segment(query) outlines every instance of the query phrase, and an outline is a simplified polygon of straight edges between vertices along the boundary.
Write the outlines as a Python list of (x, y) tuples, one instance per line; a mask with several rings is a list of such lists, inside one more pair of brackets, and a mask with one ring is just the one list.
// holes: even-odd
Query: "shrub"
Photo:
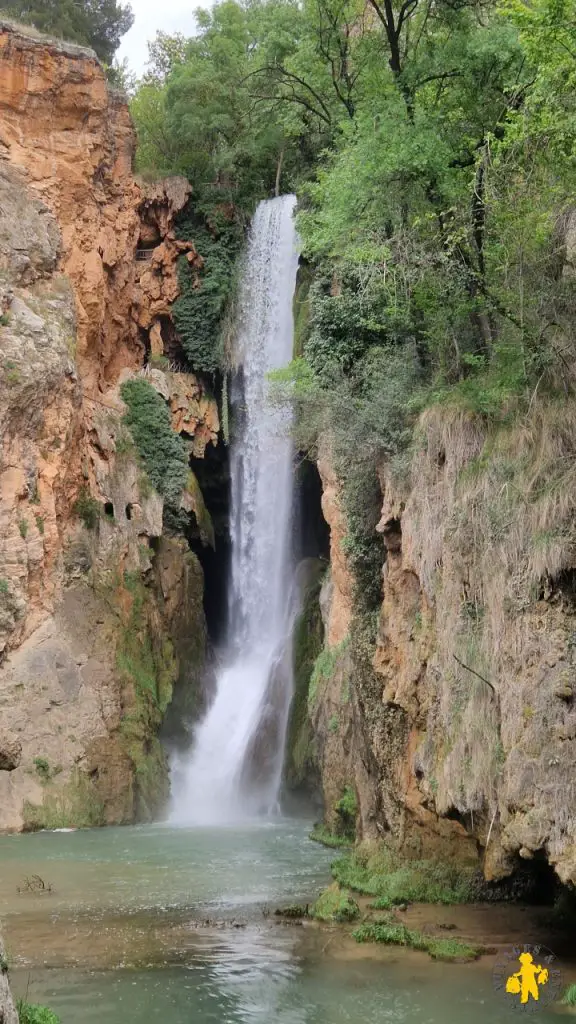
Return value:
[(99, 502), (94, 498), (90, 494), (86, 487), (82, 487), (73, 507), (74, 514), (83, 521), (86, 528), (90, 530), (94, 530), (98, 523), (101, 513), (101, 507)]
[(40, 757), (36, 757), (33, 762), (35, 766), (38, 775), (42, 781), (49, 781), (52, 776), (52, 773), (48, 761), (44, 758)]
[(339, 825), (338, 832), (353, 839), (355, 835), (356, 818), (358, 809), (357, 803), (356, 794), (353, 788), (349, 786), (345, 786), (342, 797), (335, 803), (335, 810), (339, 819)]
[(131, 433), (151, 483), (170, 505), (177, 507), (188, 476), (188, 457), (183, 439), (172, 430), (170, 412), (164, 400), (145, 379), (131, 379), (121, 384), (121, 395), (129, 409), (123, 420)]
[(25, 539), (27, 536), (29, 525), (26, 519), (22, 518), (19, 522), (19, 531), (22, 538)]
[(223, 349), (221, 337), (221, 328), (227, 306), (233, 292), (235, 264), (243, 239), (243, 232), (237, 221), (221, 219), (217, 226), (212, 217), (210, 230), (203, 219), (186, 213), (179, 221), (177, 231), (179, 237), (194, 239), (194, 243), (203, 260), (203, 266), (196, 274), (192, 273), (185, 256), (180, 257), (178, 267), (180, 295), (172, 307), (172, 316), (184, 350), (193, 369), (211, 375), (223, 367)]
[(4, 594), (4, 595), (9, 593), (9, 583), (7, 579), (3, 577), (0, 577), (0, 594)]

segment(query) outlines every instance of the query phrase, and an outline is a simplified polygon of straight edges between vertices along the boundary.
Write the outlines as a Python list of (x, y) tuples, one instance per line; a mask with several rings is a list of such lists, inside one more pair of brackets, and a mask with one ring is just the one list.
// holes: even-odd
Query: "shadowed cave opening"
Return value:
[(322, 510), (322, 483), (316, 463), (298, 452), (295, 467), (296, 479), (294, 495), (293, 520), (293, 551), (296, 564), (305, 558), (322, 558), (328, 560), (330, 553), (330, 531)]
[(208, 445), (203, 459), (190, 458), (190, 466), (197, 479), (214, 527), (214, 548), (203, 543), (196, 523), (192, 523), (186, 532), (186, 538), (191, 549), (198, 557), (204, 573), (204, 606), (209, 640), (212, 645), (219, 645), (225, 634), (227, 619), (227, 594), (231, 549), (229, 526), (230, 516), (230, 479), (229, 450), (220, 436), (217, 446)]

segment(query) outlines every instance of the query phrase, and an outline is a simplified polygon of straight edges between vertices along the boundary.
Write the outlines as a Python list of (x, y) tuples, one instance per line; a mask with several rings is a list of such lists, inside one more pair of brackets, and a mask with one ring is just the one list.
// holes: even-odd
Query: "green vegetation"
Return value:
[(73, 507), (74, 514), (83, 521), (86, 528), (90, 530), (94, 530), (98, 524), (102, 510), (99, 502), (91, 496), (87, 487), (82, 487)]
[(177, 668), (172, 645), (156, 619), (149, 595), (139, 573), (124, 573), (123, 585), (131, 596), (131, 607), (122, 629), (116, 655), (117, 669), (129, 695), (120, 728), (122, 746), (132, 763), (135, 774), (136, 804), (138, 820), (150, 820), (158, 810), (168, 794), (168, 777), (165, 756), (158, 737), (159, 729), (171, 700)]
[(374, 909), (384, 909), (407, 902), (451, 904), (467, 902), (471, 898), (473, 873), (454, 864), (428, 861), (399, 861), (392, 853), (382, 846), (375, 848), (361, 846), (352, 853), (344, 856), (332, 863), (332, 874), (339, 884), (362, 894), (377, 897), (373, 905)]
[(29, 525), (27, 519), (21, 518), (18, 525), (20, 534), (23, 539), (27, 537)]
[[(98, 798), (91, 781), (84, 772), (76, 770), (68, 782), (56, 792), (47, 791), (44, 795), (42, 804), (36, 805), (26, 800), (23, 809), (24, 831), (50, 830), (69, 827), (86, 828), (96, 827), (104, 824), (104, 808)], [(41, 769), (43, 782), (48, 783), (54, 775), (44, 759), (37, 759), (47, 766), (48, 773), (47, 777), (44, 768)]]
[(334, 848), (349, 847), (353, 845), (353, 839), (345, 835), (339, 835), (332, 832), (323, 824), (316, 824), (309, 836), (310, 839), (330, 848)]
[(155, 488), (166, 500), (168, 505), (177, 509), (188, 477), (188, 458), (183, 439), (172, 430), (170, 412), (165, 401), (146, 380), (139, 378), (125, 381), (121, 386), (121, 395), (129, 408), (123, 420), (132, 435), (148, 477)]
[(316, 658), (309, 683), (308, 696), (308, 704), (310, 711), (312, 711), (320, 692), (327, 681), (333, 677), (340, 657), (348, 647), (349, 641), (347, 637), (341, 644), (332, 647), (324, 646)]
[(0, 316), (0, 327), (8, 326), (10, 322), (10, 317), (9, 313), (2, 313)]
[(0, 577), (0, 594), (5, 595), (9, 593), (9, 582), (5, 577)]
[(9, 967), (8, 960), (4, 954), (0, 953), (0, 974), (4, 974), (8, 973)]
[(4, 0), (2, 13), (33, 26), (41, 32), (93, 48), (104, 63), (111, 64), (122, 37), (130, 28), (134, 19), (130, 6), (119, 3), (115, 0)]
[(243, 241), (243, 227), (233, 210), (213, 211), (207, 227), (206, 217), (199, 213), (193, 215), (187, 212), (178, 219), (177, 232), (179, 237), (193, 239), (196, 248), (202, 258), (202, 267), (192, 272), (185, 256), (180, 257), (178, 270), (180, 293), (172, 308), (172, 315), (187, 357), (193, 370), (213, 376), (225, 363), (224, 342), (222, 331), (227, 305), (233, 294), (236, 259)]
[(358, 943), (373, 942), (394, 945), (406, 946), (416, 950), (428, 952), (433, 959), (452, 962), (456, 961), (467, 962), (477, 959), (483, 953), (483, 948), (459, 941), (455, 939), (440, 939), (428, 936), (408, 928), (401, 923), (391, 919), (385, 922), (361, 924), (352, 934)]
[(286, 778), (289, 786), (294, 789), (304, 784), (312, 778), (316, 770), (314, 739), (314, 732), (308, 712), (308, 695), (310, 680), (316, 660), (323, 646), (324, 632), (319, 601), (320, 588), (325, 565), (319, 559), (314, 566), (311, 579), (303, 597), (302, 610), (295, 624), (293, 635), (294, 694), (291, 707), (287, 736)]
[(48, 1008), (43, 1006), (30, 1004), (23, 1000), (18, 1000), (17, 1009), (20, 1024), (60, 1024), (60, 1018), (52, 1011)]
[(45, 529), (45, 520), (43, 516), (37, 513), (35, 516), (36, 525), (40, 535), (44, 535)]
[(51, 777), (52, 773), (48, 761), (44, 758), (40, 757), (36, 757), (33, 762), (37, 773), (42, 781), (48, 781)]
[(356, 819), (358, 810), (356, 794), (353, 788), (347, 785), (344, 789), (342, 796), (335, 804), (334, 808), (338, 817), (338, 822), (337, 833), (347, 837), (351, 840), (355, 839)]
[(561, 1001), (563, 1005), (567, 1005), (569, 1006), (576, 1007), (576, 982), (567, 987), (563, 994)]
[[(486, 522), (476, 528), (499, 548), (519, 505), (542, 508), (532, 524), (527, 514), (524, 551), (510, 539), (516, 566), (526, 560), (534, 584), (566, 565), (572, 537), (554, 534), (552, 517), (558, 518), (576, 427), (567, 412), (573, 403), (576, 357), (573, 327), (576, 287), (569, 237), (575, 184), (576, 121), (573, 56), (576, 48), (576, 0), (472, 0), (459, 4), (371, 0), (368, 11), (356, 0), (264, 0), (260, 4), (222, 0), (200, 16), (195, 38), (159, 36), (152, 48), (150, 65), (131, 104), (139, 135), (138, 167), (147, 174), (184, 173), (193, 185), (196, 222), (181, 223), (182, 234), (196, 241), (206, 265), (191, 270), (183, 258), (178, 328), (192, 365), (217, 378), (224, 359), (221, 318), (233, 294), (233, 266), (243, 228), (258, 199), (293, 189), (299, 196), (298, 226), (305, 254), (295, 302), (295, 361), (274, 378), (280, 399), (292, 402), (297, 414), (295, 432), (300, 450), (315, 454), (320, 437), (329, 442), (346, 522), (345, 552), (354, 578), (354, 617), (351, 624), (350, 673), (367, 719), (392, 717), (377, 698), (373, 666), (384, 549), (376, 527), (381, 511), (380, 467), (402, 477), (419, 445), (418, 424), (434, 407), (455, 424), (476, 424), (485, 447), (479, 469), (499, 500), (490, 502), (477, 484)], [(488, 750), (482, 766), (469, 773), (465, 799), (471, 808), (491, 799), (486, 780), (494, 777), (495, 758)], [(335, 669), (332, 653), (320, 654), (309, 691), (312, 713), (320, 685)], [(476, 630), (482, 627), (481, 601), (462, 610)], [(539, 465), (529, 472), (518, 453), (529, 448)], [(495, 449), (507, 429), (511, 439), (506, 460)], [(556, 448), (538, 443), (555, 421)], [(573, 529), (571, 511), (566, 508), (566, 531)]]
[(356, 919), (360, 913), (360, 908), (348, 891), (340, 889), (337, 884), (333, 884), (321, 894), (310, 910), (310, 915), (320, 921), (344, 923)]

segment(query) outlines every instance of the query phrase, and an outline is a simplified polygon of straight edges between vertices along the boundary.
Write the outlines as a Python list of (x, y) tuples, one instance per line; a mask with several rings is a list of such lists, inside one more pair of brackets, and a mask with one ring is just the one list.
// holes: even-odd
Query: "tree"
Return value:
[(32, 25), (42, 32), (54, 35), (93, 48), (100, 60), (110, 66), (122, 37), (133, 25), (134, 17), (130, 6), (114, 0), (7, 0), (6, 12), (9, 16)]

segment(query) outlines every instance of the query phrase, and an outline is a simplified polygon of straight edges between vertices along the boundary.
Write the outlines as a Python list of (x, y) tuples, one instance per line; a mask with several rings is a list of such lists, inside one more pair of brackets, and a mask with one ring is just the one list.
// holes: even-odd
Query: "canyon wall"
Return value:
[[(202, 568), (182, 537), (164, 535), (162, 497), (152, 488), (123, 420), (122, 382), (141, 374), (163, 398), (189, 453), (200, 459), (219, 436), (218, 408), (201, 381), (171, 365), (164, 353), (164, 335), (170, 334), (170, 307), (178, 292), (176, 260), (184, 252), (193, 270), (197, 258), (192, 242), (176, 241), (173, 220), (190, 198), (184, 178), (144, 186), (132, 176), (135, 136), (125, 99), (108, 88), (102, 67), (90, 50), (41, 38), (36, 33), (0, 21), (0, 484), (0, 829), (125, 822), (155, 816), (168, 796), (167, 764), (158, 736), (174, 688), (185, 674), (188, 686), (201, 662), (205, 640)], [(211, 526), (193, 474), (182, 496), (182, 512), (199, 520), (207, 544)], [(142, 371), (146, 358), (156, 361)]]
[(365, 838), (383, 838), (408, 855), (449, 857), (481, 865), (488, 880), (512, 874), (521, 866), (550, 864), (563, 882), (576, 882), (576, 664), (574, 646), (576, 619), (576, 570), (573, 521), (576, 493), (566, 473), (575, 437), (570, 405), (548, 405), (535, 399), (527, 422), (490, 430), (482, 418), (440, 407), (423, 415), (409, 472), (398, 475), (388, 463), (381, 466), (382, 516), (377, 529), (382, 538), (382, 600), (375, 639), (363, 654), (354, 605), (354, 582), (347, 562), (345, 521), (336, 478), (326, 452), (318, 459), (324, 487), (323, 508), (331, 529), (331, 569), (321, 597), (325, 628), (324, 671), (316, 674), (317, 693), (311, 705), (328, 825), (338, 829), (337, 802), (347, 786), (355, 790), (358, 805), (357, 834)]

